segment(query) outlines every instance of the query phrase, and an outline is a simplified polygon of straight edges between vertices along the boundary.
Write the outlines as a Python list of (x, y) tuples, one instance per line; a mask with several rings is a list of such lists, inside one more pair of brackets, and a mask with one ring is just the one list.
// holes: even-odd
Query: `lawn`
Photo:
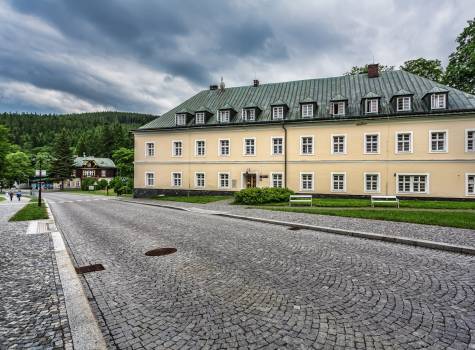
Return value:
[(33, 220), (48, 219), (48, 215), (44, 202), (41, 207), (38, 207), (37, 198), (32, 198), (28, 204), (21, 209), (13, 216), (8, 221), (22, 221)]
[(475, 229), (475, 212), (467, 211), (431, 211), (427, 210), (421, 211), (417, 210), (379, 209), (372, 210), (370, 209), (343, 209), (308, 207), (279, 207), (261, 206), (256, 208), (279, 211), (304, 213), (337, 216), (369, 219), (426, 224), (432, 225), (471, 229)]
[(78, 189), (66, 189), (68, 190), (64, 190), (64, 192), (71, 192), (75, 194), (86, 195), (92, 195), (115, 196), (115, 193), (113, 189), (109, 189), (108, 193), (108, 195), (106, 190), (102, 190), (86, 191)]
[(6, 198), (4, 197), (2, 196), (4, 195), (0, 196), (0, 202), (5, 201)]
[(197, 203), (204, 204), (233, 198), (231, 196), (209, 195), (201, 195), (181, 196), (177, 196), (167, 195), (165, 196), (155, 196), (150, 198), (157, 200), (170, 201), (180, 202), (195, 203)]

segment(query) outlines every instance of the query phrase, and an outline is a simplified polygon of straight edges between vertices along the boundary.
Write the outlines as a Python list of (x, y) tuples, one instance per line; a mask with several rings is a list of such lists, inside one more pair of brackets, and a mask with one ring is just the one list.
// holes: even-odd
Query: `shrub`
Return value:
[(108, 181), (104, 179), (102, 179), (98, 181), (98, 186), (97, 184), (96, 189), (101, 190), (107, 189), (106, 188), (108, 184)]
[(272, 203), (283, 202), (288, 201), (290, 195), (295, 193), (289, 189), (285, 188), (247, 188), (235, 193), (234, 197), (235, 199), (235, 203), (240, 204), (254, 205), (259, 204)]
[(81, 182), (81, 190), (87, 191), (88, 189), (89, 191), (89, 186), (93, 186), (95, 182), (95, 179), (93, 178), (83, 178)]

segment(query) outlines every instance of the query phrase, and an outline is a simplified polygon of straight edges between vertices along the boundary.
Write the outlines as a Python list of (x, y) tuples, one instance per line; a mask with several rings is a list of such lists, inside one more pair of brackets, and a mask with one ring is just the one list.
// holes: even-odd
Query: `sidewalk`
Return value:
[(300, 213), (275, 211), (249, 208), (248, 206), (236, 205), (231, 205), (229, 201), (222, 201), (205, 204), (188, 203), (146, 199), (121, 199), (125, 201), (134, 201), (146, 204), (162, 205), (188, 209), (192, 208), (196, 208), (213, 211), (217, 211), (237, 215), (302, 224), (320, 226), (342, 230), (359, 231), (383, 235), (395, 236), (403, 238), (421, 240), (467, 247), (475, 248), (475, 230), (408, 223), (354, 218), (332, 216)]

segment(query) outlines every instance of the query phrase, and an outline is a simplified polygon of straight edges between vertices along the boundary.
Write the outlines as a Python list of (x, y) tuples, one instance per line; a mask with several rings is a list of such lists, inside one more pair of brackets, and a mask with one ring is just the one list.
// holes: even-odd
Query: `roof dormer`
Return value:
[(262, 111), (257, 105), (257, 104), (253, 102), (249, 102), (242, 108), (241, 113), (241, 120), (245, 122), (249, 122), (256, 121), (259, 115)]
[(285, 120), (289, 109), (287, 103), (279, 99), (280, 100), (278, 100), (271, 104), (271, 116), (272, 120)]
[(437, 86), (435, 86), (424, 95), (423, 99), (430, 110), (444, 110), (448, 108), (448, 90)]
[(184, 108), (175, 113), (175, 125), (178, 126), (186, 126), (193, 115), (193, 113), (189, 110), (185, 108)]
[(217, 121), (218, 123), (223, 124), (230, 123), (233, 117), (236, 113), (236, 111), (231, 105), (227, 103), (222, 107), (218, 110)]
[(305, 99), (299, 102), (300, 106), (300, 117), (303, 119), (310, 119), (315, 117), (316, 116), (317, 106), (317, 102), (313, 99), (309, 97), (306, 97)]
[(206, 124), (207, 121), (209, 117), (213, 114), (208, 108), (204, 106), (200, 106), (195, 113), (194, 124), (199, 125)]
[(379, 114), (380, 112), (380, 104), (381, 96), (371, 91), (370, 91), (363, 96), (362, 101), (362, 110), (364, 114)]
[(393, 108), (393, 110), (399, 113), (405, 112), (409, 112), (413, 110), (413, 96), (414, 94), (404, 89), (401, 89), (392, 95), (390, 102)]
[(338, 94), (331, 98), (330, 103), (330, 109), (329, 111), (331, 116), (344, 116), (347, 114), (348, 104), (348, 98), (339, 94)]

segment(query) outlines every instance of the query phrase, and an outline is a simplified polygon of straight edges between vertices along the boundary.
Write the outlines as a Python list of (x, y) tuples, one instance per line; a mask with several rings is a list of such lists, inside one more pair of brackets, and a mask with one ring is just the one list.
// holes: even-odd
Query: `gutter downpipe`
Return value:
[(284, 188), (287, 188), (287, 130), (285, 126), (285, 121), (283, 121), (281, 125), (283, 130), (284, 130)]

